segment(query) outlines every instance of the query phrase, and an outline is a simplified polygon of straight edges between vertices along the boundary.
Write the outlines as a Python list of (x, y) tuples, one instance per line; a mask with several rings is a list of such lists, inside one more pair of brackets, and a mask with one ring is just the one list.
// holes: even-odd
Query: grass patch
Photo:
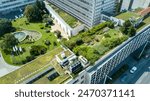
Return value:
[(81, 22), (77, 19), (71, 15), (67, 13), (59, 8), (52, 4), (49, 5), (54, 9), (57, 14), (58, 12), (58, 14), (67, 24), (73, 28), (77, 27), (77, 26), (81, 25)]
[(116, 18), (121, 19), (127, 21), (125, 20), (129, 20), (129, 18), (136, 18), (134, 19), (141, 17), (141, 16), (134, 12), (128, 12), (130, 11), (126, 12), (120, 14), (116, 16)]
[(0, 84), (13, 84), (17, 82), (15, 81), (17, 81), (34, 72), (42, 68), (43, 68), (50, 63), (50, 62), (55, 56), (57, 54), (63, 51), (64, 50), (60, 47), (59, 47), (55, 49), (50, 52), (49, 52), (46, 54), (42, 56), (41, 56), (38, 58), (27, 64), (26, 64), (19, 69), (15, 71), (8, 74), (7, 75), (0, 78)]

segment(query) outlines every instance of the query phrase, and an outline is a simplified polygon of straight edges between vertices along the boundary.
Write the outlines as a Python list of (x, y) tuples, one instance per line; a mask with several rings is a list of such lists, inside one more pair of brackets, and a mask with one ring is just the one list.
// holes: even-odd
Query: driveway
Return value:
[(1, 51), (0, 53), (0, 77), (1, 77), (13, 71), (16, 71), (14, 70), (21, 68), (18, 66), (13, 66), (6, 63), (2, 56)]

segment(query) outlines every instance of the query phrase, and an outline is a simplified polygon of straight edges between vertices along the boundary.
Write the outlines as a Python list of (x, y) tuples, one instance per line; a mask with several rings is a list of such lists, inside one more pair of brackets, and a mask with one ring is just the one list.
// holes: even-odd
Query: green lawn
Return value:
[(74, 28), (81, 24), (81, 22), (77, 19), (64, 11), (55, 6), (51, 4), (50, 5), (55, 11), (56, 12), (57, 12), (62, 19), (71, 27)]
[[(27, 76), (28, 75), (29, 75), (36, 71), (40, 69), (45, 67), (50, 64), (50, 62), (55, 56), (57, 54), (63, 51), (64, 50), (60, 47), (57, 48), (51, 51), (44, 55), (43, 55), (36, 59), (31, 62), (24, 65), (19, 69), (15, 71), (8, 74), (7, 75), (0, 78), (0, 84), (12, 84), (17, 83), (15, 82)], [(26, 79), (28, 78), (23, 79), (22, 81)], [(40, 71), (36, 72), (38, 73)], [(42, 81), (41, 83), (43, 83)]]
[[(21, 19), (17, 19), (17, 20), (12, 22), (13, 26), (17, 28), (17, 30), (31, 30), (36, 31), (42, 34), (42, 36), (39, 40), (34, 42), (35, 43), (28, 43), (22, 42), (18, 45), (25, 49), (25, 52), (22, 54), (21, 55), (12, 57), (12, 56), (8, 54), (9, 55), (5, 54), (2, 50), (3, 56), (4, 58), (7, 63), (14, 65), (21, 65), (23, 60), (25, 60), (27, 56), (30, 56), (30, 52), (29, 52), (31, 48), (31, 46), (36, 45), (42, 45), (48, 48), (48, 51), (50, 51), (57, 47), (58, 46), (54, 46), (53, 43), (54, 42), (56, 42), (59, 47), (59, 43), (56, 41), (57, 39), (54, 35), (53, 33), (46, 33), (45, 31), (46, 29), (50, 30), (50, 28), (48, 28), (40, 29), (41, 26), (44, 26), (44, 23), (31, 23), (28, 25), (25, 24), (26, 18), (19, 18)], [(51, 43), (52, 44), (48, 47), (44, 44), (45, 40), (49, 40)]]
[(127, 20), (132, 17), (137, 18), (141, 17), (141, 16), (133, 12), (125, 12), (123, 13), (122, 13), (116, 16), (116, 18), (124, 20)]

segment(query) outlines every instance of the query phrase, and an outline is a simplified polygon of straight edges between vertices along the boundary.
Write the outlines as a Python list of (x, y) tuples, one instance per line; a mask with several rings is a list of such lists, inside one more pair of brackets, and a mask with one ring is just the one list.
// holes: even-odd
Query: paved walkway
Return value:
[(1, 51), (0, 53), (0, 77), (1, 77), (15, 70), (21, 68), (18, 66), (13, 66), (6, 63), (2, 56)]
[(54, 25), (52, 26), (51, 27), (52, 30), (51, 31), (53, 32), (57, 30), (59, 30), (61, 33), (62, 37), (68, 39), (68, 37), (66, 33), (65, 32), (61, 27), (56, 21), (55, 19), (54, 21)]

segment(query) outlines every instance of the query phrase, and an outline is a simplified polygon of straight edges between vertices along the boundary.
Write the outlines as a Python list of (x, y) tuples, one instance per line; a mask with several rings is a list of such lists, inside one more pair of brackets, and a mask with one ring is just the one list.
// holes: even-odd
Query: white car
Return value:
[(130, 69), (130, 73), (132, 73), (132, 74), (136, 72), (137, 68), (138, 67), (133, 66), (135, 67), (133, 67)]

